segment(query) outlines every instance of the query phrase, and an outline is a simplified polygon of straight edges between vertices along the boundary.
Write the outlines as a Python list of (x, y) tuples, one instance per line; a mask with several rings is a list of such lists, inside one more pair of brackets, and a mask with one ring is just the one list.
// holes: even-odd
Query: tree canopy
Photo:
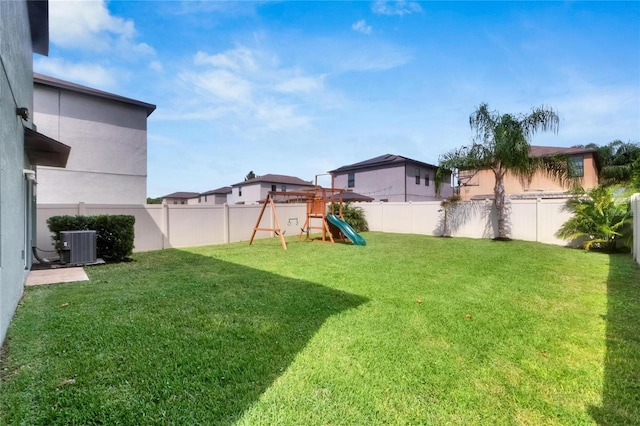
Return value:
[(498, 231), (498, 239), (508, 239), (508, 231), (505, 204), (506, 197), (503, 179), (508, 171), (512, 173), (523, 180), (530, 180), (536, 171), (541, 170), (559, 179), (567, 178), (568, 170), (565, 161), (557, 161), (551, 158), (533, 158), (529, 156), (530, 140), (537, 131), (552, 131), (556, 134), (559, 128), (559, 116), (552, 108), (542, 107), (535, 108), (528, 114), (503, 114), (490, 110), (486, 103), (482, 103), (470, 116), (469, 125), (476, 133), (471, 145), (456, 149), (441, 156), (439, 167), (436, 177), (436, 184), (438, 188), (446, 169), (471, 170), (489, 169), (495, 174), (494, 201), (497, 213)]
[(640, 144), (628, 142), (626, 143), (619, 140), (614, 140), (608, 144), (598, 148), (598, 153), (600, 157), (602, 167), (599, 175), (600, 185), (606, 186), (619, 185), (628, 185), (632, 178), (634, 163), (640, 156)]

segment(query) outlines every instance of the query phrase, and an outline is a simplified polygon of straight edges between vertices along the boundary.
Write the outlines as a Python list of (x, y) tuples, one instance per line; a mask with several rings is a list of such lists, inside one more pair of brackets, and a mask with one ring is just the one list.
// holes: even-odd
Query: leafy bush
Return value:
[(633, 191), (640, 192), (640, 157), (638, 157), (633, 164), (632, 174), (631, 181), (631, 187)]
[(135, 217), (131, 215), (99, 215), (95, 216), (53, 216), (47, 220), (49, 230), (53, 233), (52, 238), (56, 249), (59, 250), (60, 244), (60, 231), (91, 230), (96, 230), (96, 243), (97, 255), (105, 260), (118, 261), (123, 261), (131, 255), (134, 247), (134, 231)]
[[(357, 232), (361, 232), (369, 230), (368, 226), (363, 209), (357, 206), (353, 206), (350, 202), (345, 202), (342, 207), (342, 214), (345, 222), (346, 222)], [(330, 214), (339, 214), (339, 206), (337, 203), (331, 205), (330, 210)]]
[(611, 251), (617, 249), (619, 240), (629, 246), (632, 238), (632, 214), (628, 199), (616, 199), (613, 188), (600, 186), (587, 191), (582, 188), (575, 189), (572, 198), (567, 201), (566, 209), (575, 215), (563, 224), (556, 234), (559, 238), (568, 239), (575, 239), (582, 238), (584, 241), (583, 245), (586, 250), (593, 248)]

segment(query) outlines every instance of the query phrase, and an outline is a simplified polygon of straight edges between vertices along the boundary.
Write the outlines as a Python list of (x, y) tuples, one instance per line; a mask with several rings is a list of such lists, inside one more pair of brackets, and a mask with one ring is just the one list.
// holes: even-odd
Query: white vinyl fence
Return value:
[[(262, 205), (231, 205), (210, 206), (188, 205), (93, 205), (81, 203), (70, 205), (38, 205), (37, 216), (37, 248), (44, 250), (53, 250), (51, 235), (45, 222), (50, 216), (69, 215), (125, 214), (135, 216), (135, 252), (217, 244), (250, 240)], [(357, 203), (364, 211), (371, 231), (419, 234), (439, 236), (444, 235), (475, 238), (493, 238), (497, 236), (495, 212), (491, 201), (458, 202), (445, 213), (439, 202), (375, 203)], [(527, 200), (511, 200), (509, 207), (510, 237), (516, 239), (568, 246), (571, 242), (556, 238), (555, 233), (572, 215), (563, 209), (567, 199), (531, 199)], [(306, 220), (306, 206), (302, 204), (276, 204), (277, 213), (280, 224), (286, 235), (298, 235)], [(634, 259), (640, 263), (640, 193), (631, 197), (631, 207), (634, 214)], [(260, 227), (274, 227), (274, 218), (268, 206), (261, 221)], [(256, 238), (274, 237), (272, 232), (258, 231)]]
[[(445, 211), (438, 202), (380, 203), (363, 203), (358, 205), (364, 210), (371, 231), (420, 234), (439, 236), (444, 235), (475, 238), (497, 238), (497, 222), (492, 200), (461, 202), (457, 203), (447, 210), (445, 219)], [(557, 239), (554, 234), (572, 215), (564, 210), (566, 199), (528, 199), (526, 200), (511, 200), (509, 206), (510, 238), (561, 245), (569, 245), (568, 241)]]
[[(60, 215), (117, 215), (122, 214), (135, 216), (135, 239), (134, 243), (136, 252), (173, 248), (210, 245), (249, 240), (259, 215), (262, 205), (230, 205), (210, 206), (187, 205), (97, 205), (80, 203), (71, 205), (39, 204), (37, 210), (37, 247), (41, 250), (53, 251), (51, 236), (46, 222), (49, 217)], [(298, 235), (306, 220), (306, 204), (283, 204), (276, 207), (279, 223), (286, 235)], [(266, 208), (260, 227), (274, 228), (274, 218), (270, 208)], [(259, 231), (255, 238), (271, 237), (273, 233), (269, 232)]]

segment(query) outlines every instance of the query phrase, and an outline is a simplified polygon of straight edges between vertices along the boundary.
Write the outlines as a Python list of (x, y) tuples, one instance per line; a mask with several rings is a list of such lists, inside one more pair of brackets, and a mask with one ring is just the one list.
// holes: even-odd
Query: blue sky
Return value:
[(148, 122), (148, 196), (155, 197), (178, 191), (202, 192), (242, 181), (250, 169), (259, 175), (270, 173), (292, 175), (307, 180), (338, 167), (388, 153), (436, 164), (441, 154), (472, 141), (468, 117), (482, 101), (501, 113), (525, 113), (535, 106), (545, 105), (557, 110), (561, 118), (559, 134), (543, 133), (534, 136), (532, 144), (559, 146), (593, 143), (603, 145), (615, 140), (640, 142), (640, 2), (538, 2), (287, 1), (50, 1), (50, 56), (34, 56), (34, 71), (158, 105)]

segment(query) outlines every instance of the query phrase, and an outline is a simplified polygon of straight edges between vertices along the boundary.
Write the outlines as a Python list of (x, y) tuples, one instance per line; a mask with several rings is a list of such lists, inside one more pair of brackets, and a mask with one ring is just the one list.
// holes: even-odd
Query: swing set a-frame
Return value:
[[(343, 202), (342, 197), (346, 190), (331, 188), (325, 188), (316, 186), (308, 190), (302, 191), (269, 191), (267, 197), (264, 201), (251, 237), (249, 243), (251, 245), (258, 231), (266, 231), (275, 233), (280, 238), (283, 249), (287, 249), (284, 233), (280, 224), (277, 213), (274, 198), (280, 197), (291, 202), (306, 202), (306, 219), (297, 240), (301, 240), (302, 235), (306, 233), (306, 239), (310, 241), (310, 236), (311, 230), (320, 230), (323, 242), (329, 241), (334, 244), (334, 237), (327, 220), (328, 215), (327, 208), (327, 204), (338, 204), (338, 215), (342, 219), (342, 206)], [(264, 214), (268, 205), (270, 206), (272, 214), (274, 227), (270, 228), (260, 226)]]

